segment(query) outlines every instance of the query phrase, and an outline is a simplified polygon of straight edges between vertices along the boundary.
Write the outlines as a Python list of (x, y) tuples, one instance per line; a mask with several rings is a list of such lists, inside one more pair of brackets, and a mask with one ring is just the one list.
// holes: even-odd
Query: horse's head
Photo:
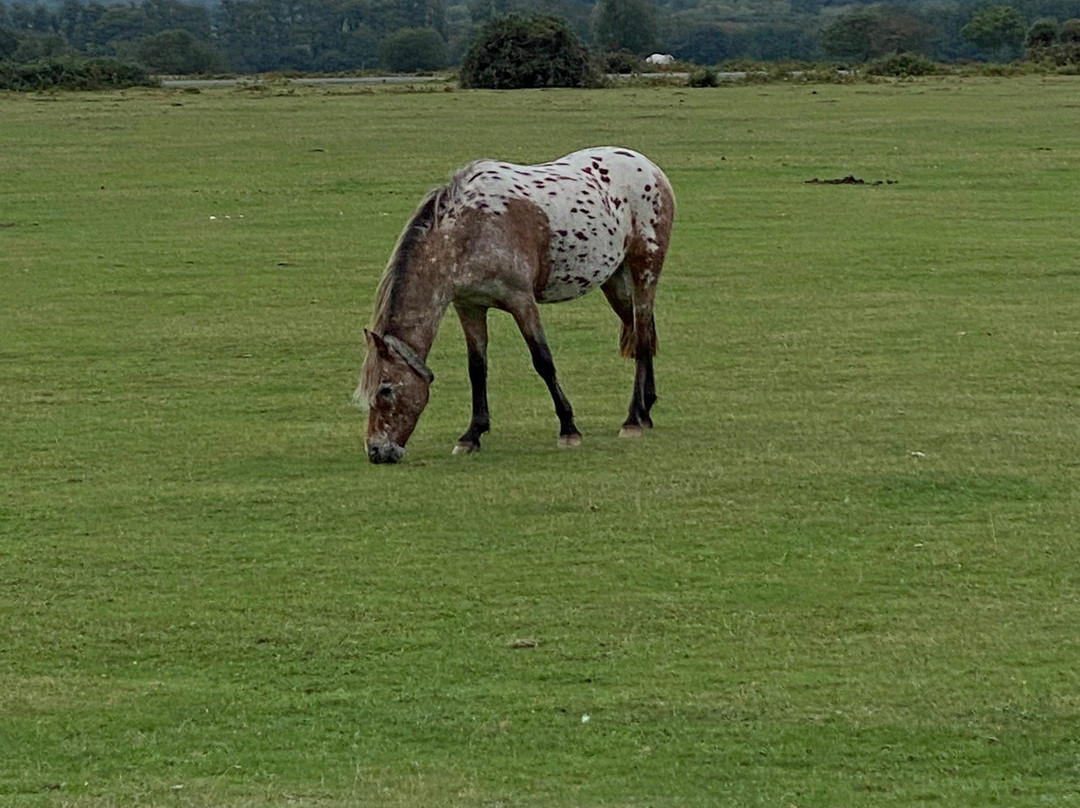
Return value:
[(399, 461), (404, 453), (404, 447), (428, 401), (433, 374), (416, 352), (404, 342), (392, 336), (381, 336), (365, 330), (367, 351), (359, 385), (353, 397), (354, 404), (368, 410), (366, 442), (369, 461), (376, 463), (393, 463)]

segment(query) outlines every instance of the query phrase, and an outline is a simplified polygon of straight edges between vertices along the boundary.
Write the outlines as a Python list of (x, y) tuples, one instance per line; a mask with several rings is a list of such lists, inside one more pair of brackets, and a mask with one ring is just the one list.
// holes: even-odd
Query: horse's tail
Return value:
[(630, 359), (653, 357), (658, 353), (658, 343), (654, 320), (650, 318), (646, 326), (642, 328), (637, 328), (634, 323), (622, 322), (619, 350), (622, 357)]
[(635, 354), (636, 340), (634, 334), (633, 324), (624, 322), (621, 329), (619, 350), (621, 356), (628, 359), (633, 358)]

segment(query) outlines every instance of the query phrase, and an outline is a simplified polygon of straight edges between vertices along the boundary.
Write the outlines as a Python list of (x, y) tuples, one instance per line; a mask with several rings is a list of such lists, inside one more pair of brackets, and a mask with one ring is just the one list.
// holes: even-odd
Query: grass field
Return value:
[[(19, 806), (679, 807), (1080, 806), (1080, 137), (1080, 82), (1075, 78), (928, 80), (911, 83), (503, 93), (231, 90), (0, 97), (0, 805)], [(469, 418), (464, 346), (456, 322), (447, 319), (429, 361), (437, 376), (430, 405), (399, 466), (369, 467), (362, 452), (363, 417), (349, 406), (375, 286), (397, 234), (423, 192), (478, 155), (536, 163), (592, 143), (639, 148), (667, 170), (680, 200), (675, 239), (660, 287), (657, 428), (638, 442), (619, 440), (632, 371), (616, 354), (618, 324), (600, 295), (543, 310), (555, 360), (586, 440), (580, 450), (558, 451), (552, 406), (508, 317), (492, 316), (492, 432), (474, 458), (449, 454)], [(864, 186), (806, 184), (854, 174)]]

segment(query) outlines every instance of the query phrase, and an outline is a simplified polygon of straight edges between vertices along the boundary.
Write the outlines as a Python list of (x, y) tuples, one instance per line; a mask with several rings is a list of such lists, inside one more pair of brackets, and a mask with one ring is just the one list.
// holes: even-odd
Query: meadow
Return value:
[[(760, 806), (809, 808), (1080, 805), (1080, 225), (1080, 82), (1073, 76), (814, 85), (795, 83), (506, 93), (290, 87), (0, 96), (0, 805), (32, 808), (342, 806), (502, 808)], [(437, 375), (430, 403), (400, 465), (371, 467), (363, 454), (363, 416), (349, 405), (376, 284), (398, 233), (424, 192), (479, 155), (536, 163), (596, 143), (635, 147), (668, 171), (679, 201), (673, 246), (659, 288), (656, 429), (637, 442), (618, 439), (633, 368), (617, 356), (618, 323), (600, 294), (541, 311), (562, 381), (586, 440), (578, 450), (558, 450), (552, 404), (510, 319), (493, 312), (490, 389), (493, 429), (478, 456), (450, 456), (470, 412), (464, 345), (455, 319), (446, 319), (428, 363)], [(807, 183), (855, 175), (864, 185)]]

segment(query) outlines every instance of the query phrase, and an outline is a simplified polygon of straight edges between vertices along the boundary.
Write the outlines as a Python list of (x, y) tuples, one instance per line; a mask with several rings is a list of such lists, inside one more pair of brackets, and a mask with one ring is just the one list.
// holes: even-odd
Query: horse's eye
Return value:
[(383, 383), (378, 386), (375, 394), (376, 398), (382, 402), (391, 403), (393, 402), (396, 396), (394, 388), (390, 383)]

